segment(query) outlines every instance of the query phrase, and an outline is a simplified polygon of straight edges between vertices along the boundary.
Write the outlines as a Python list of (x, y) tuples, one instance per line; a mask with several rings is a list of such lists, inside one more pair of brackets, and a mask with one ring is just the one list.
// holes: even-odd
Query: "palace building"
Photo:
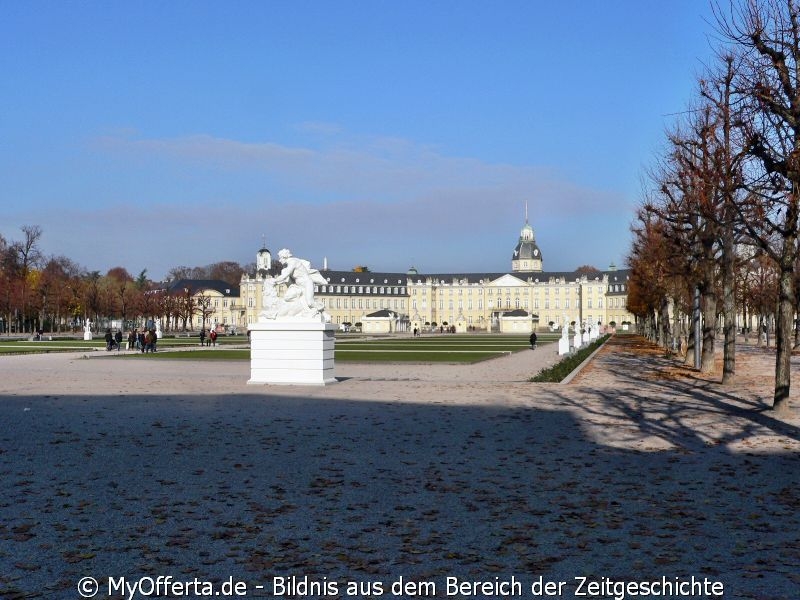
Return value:
[[(315, 297), (323, 302), (332, 322), (338, 324), (362, 324), (364, 331), (405, 331), (413, 328), (454, 327), (459, 331), (529, 332), (536, 329), (556, 328), (567, 322), (595, 322), (605, 326), (633, 322), (633, 315), (626, 310), (629, 270), (619, 270), (613, 264), (606, 271), (586, 272), (545, 272), (542, 253), (536, 242), (533, 229), (526, 219), (511, 258), (511, 270), (507, 272), (483, 273), (420, 273), (413, 267), (405, 273), (327, 270), (327, 259), (320, 272), (328, 283), (315, 286)], [(264, 278), (275, 274), (269, 250), (263, 248), (258, 251), (256, 272), (242, 275), (239, 300), (236, 304), (238, 322), (233, 324), (243, 328), (258, 320)]]

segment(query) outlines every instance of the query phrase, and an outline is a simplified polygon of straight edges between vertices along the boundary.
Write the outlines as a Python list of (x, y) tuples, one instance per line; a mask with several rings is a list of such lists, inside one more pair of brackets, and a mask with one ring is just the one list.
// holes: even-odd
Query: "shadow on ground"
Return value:
[[(248, 583), (248, 597), (269, 597), (272, 576), (305, 576), (339, 582), (343, 598), (345, 581), (381, 581), (387, 584), (401, 576), (437, 583), (437, 595), (444, 596), (444, 576), (483, 580), (505, 579), (566, 581), (563, 598), (574, 598), (576, 577), (642, 580), (705, 577), (724, 583), (726, 599), (795, 599), (800, 585), (800, 488), (797, 452), (730, 452), (724, 439), (712, 444), (689, 422), (700, 410), (723, 423), (731, 414), (725, 395), (701, 391), (690, 407), (626, 393), (602, 392), (600, 409), (579, 419), (575, 399), (564, 391), (543, 392), (550, 408), (502, 408), (293, 398), (256, 394), (221, 397), (13, 397), (0, 399), (0, 487), (0, 597), (74, 598), (78, 579), (89, 575), (101, 581), (100, 598), (106, 597), (106, 578), (171, 575), (177, 579), (241, 580)], [(603, 429), (668, 443), (669, 448), (638, 450), (602, 442)], [(741, 437), (766, 427), (797, 439), (797, 431), (784, 431), (752, 406), (752, 430), (737, 430)], [(601, 434), (589, 434), (597, 417)]]

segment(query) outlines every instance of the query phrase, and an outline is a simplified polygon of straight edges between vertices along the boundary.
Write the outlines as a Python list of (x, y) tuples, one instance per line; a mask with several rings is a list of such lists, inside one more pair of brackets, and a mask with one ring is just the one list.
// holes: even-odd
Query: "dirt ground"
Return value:
[[(75, 598), (90, 576), (98, 586), (96, 598), (120, 597), (120, 577), (133, 584), (162, 576), (220, 586), (229, 580), (244, 585), (250, 597), (448, 597), (448, 581), (521, 582), (521, 597), (580, 598), (593, 581), (613, 598), (618, 581), (635, 586), (702, 582), (724, 586), (724, 597), (696, 587), (692, 595), (662, 593), (661, 598), (797, 599), (800, 579), (800, 379), (795, 383), (790, 414), (779, 417), (770, 410), (774, 353), (749, 346), (738, 348), (736, 384), (721, 386), (718, 374), (702, 375), (675, 362), (639, 337), (614, 337), (568, 385), (528, 383), (527, 378), (558, 359), (552, 345), (474, 365), (336, 365), (338, 384), (322, 387), (248, 386), (249, 364), (224, 361), (148, 361), (80, 354), (1, 357), (0, 362), (0, 598)], [(500, 598), (499, 589), (475, 588), (449, 597)], [(400, 579), (427, 585), (424, 594), (391, 589)], [(550, 581), (559, 595), (536, 594), (536, 584)], [(163, 596), (196, 597), (171, 590)]]

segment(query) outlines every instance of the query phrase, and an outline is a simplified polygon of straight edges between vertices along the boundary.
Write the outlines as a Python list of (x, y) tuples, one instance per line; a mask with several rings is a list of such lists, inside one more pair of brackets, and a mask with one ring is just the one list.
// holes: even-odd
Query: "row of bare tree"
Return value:
[(702, 370), (713, 368), (715, 330), (719, 315), (724, 326), (723, 383), (731, 383), (735, 374), (735, 342), (737, 315), (758, 315), (759, 323), (774, 315), (776, 360), (773, 407), (777, 412), (789, 409), (790, 361), (795, 335), (795, 316), (798, 312), (798, 218), (800, 214), (800, 0), (742, 0), (736, 3), (714, 5), (720, 45), (714, 62), (699, 81), (694, 101), (667, 134), (666, 151), (649, 174), (650, 184), (633, 226), (634, 236), (630, 257), (631, 277), (629, 307), (653, 336), (666, 344), (671, 334), (668, 310), (672, 301), (677, 314), (691, 315), (692, 297), (699, 291), (702, 319), (702, 339), (695, 339), (690, 326), (687, 342), (690, 353), (698, 343), (702, 346)]
[[(150, 282), (145, 269), (135, 278), (123, 267), (112, 268), (104, 275), (97, 271), (88, 271), (64, 256), (44, 257), (39, 246), (43, 232), (39, 226), (22, 226), (22, 240), (9, 242), (0, 235), (0, 332), (28, 333), (40, 329), (57, 333), (77, 329), (86, 319), (96, 323), (104, 323), (117, 318), (125, 323), (160, 318), (166, 330), (186, 329), (193, 315), (211, 313), (210, 308), (193, 296), (194, 290), (181, 290), (167, 295), (164, 283)], [(232, 262), (224, 262), (202, 267), (178, 267), (170, 270), (169, 279), (218, 279), (237, 287), (243, 271), (247, 268)]]

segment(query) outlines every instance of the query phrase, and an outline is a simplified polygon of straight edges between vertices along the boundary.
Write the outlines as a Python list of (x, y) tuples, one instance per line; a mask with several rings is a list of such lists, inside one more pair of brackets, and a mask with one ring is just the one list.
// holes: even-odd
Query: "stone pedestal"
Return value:
[(85, 330), (84, 333), (83, 337), (84, 341), (89, 341), (93, 340), (93, 334), (89, 331)]
[(251, 345), (251, 377), (247, 384), (302, 385), (325, 385), (337, 382), (334, 376), (334, 354), (336, 326), (329, 323), (284, 320), (253, 323), (249, 328)]
[(563, 336), (559, 338), (558, 349), (558, 355), (564, 355), (569, 353), (569, 341), (568, 337)]

